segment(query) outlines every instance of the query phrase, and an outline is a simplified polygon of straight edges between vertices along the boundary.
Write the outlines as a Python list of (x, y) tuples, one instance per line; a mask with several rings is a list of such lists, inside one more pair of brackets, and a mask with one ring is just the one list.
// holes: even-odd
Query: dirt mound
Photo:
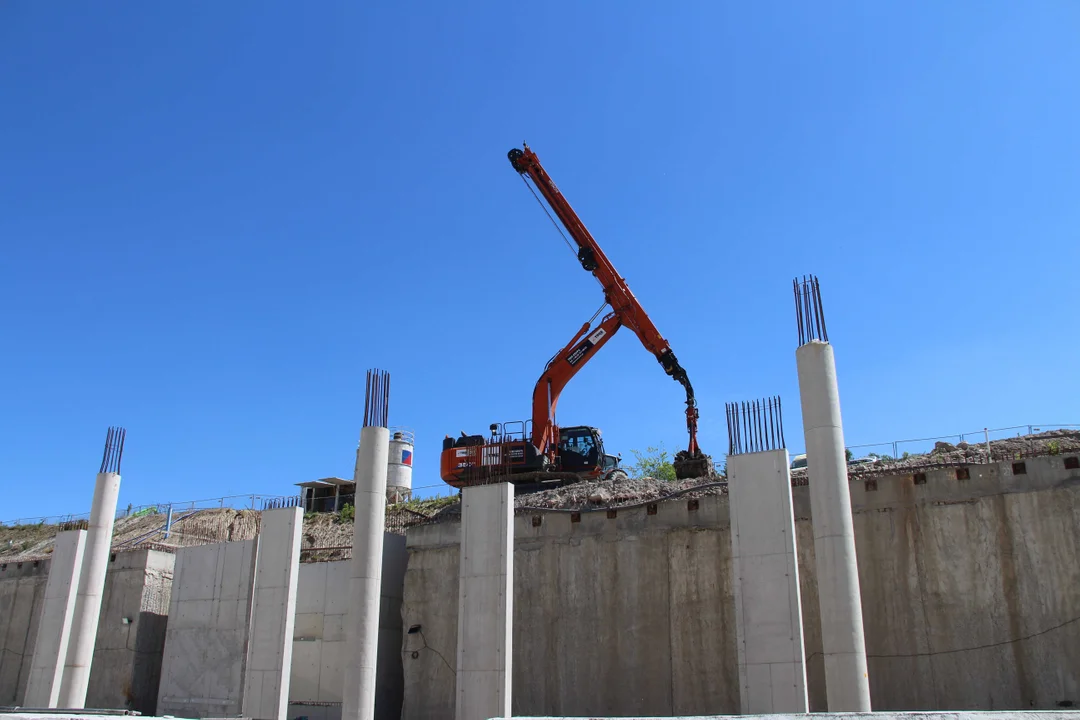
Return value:
[[(620, 477), (610, 480), (579, 483), (532, 493), (523, 493), (515, 496), (515, 514), (523, 514), (533, 511), (585, 511), (611, 509), (634, 506), (675, 497), (695, 498), (726, 493), (726, 483), (720, 478), (699, 478), (671, 481), (660, 480), (653, 478), (631, 478)], [(460, 503), (456, 501), (440, 509), (429, 522), (450, 522), (459, 520), (461, 513)]]
[[(163, 537), (167, 518), (166, 513), (154, 512), (118, 518), (114, 524), (112, 547), (113, 552), (135, 549), (144, 543), (153, 543), (155, 547), (183, 547), (254, 538), (258, 531), (260, 513), (256, 511), (213, 508), (174, 514), (172, 528), (168, 539)], [(49, 556), (53, 552), (56, 534), (61, 530), (61, 525), (40, 523), (33, 525), (0, 526), (0, 562), (18, 561)]]
[[(938, 441), (929, 453), (911, 454), (902, 458), (859, 458), (848, 463), (848, 476), (900, 474), (916, 470), (967, 464), (984, 464), (988, 462), (986, 442), (960, 442), (955, 445)], [(1080, 430), (1060, 429), (1033, 434), (990, 441), (990, 462), (1009, 461), (1025, 457), (1080, 453)], [(806, 467), (791, 471), (793, 484), (805, 484), (807, 475)]]

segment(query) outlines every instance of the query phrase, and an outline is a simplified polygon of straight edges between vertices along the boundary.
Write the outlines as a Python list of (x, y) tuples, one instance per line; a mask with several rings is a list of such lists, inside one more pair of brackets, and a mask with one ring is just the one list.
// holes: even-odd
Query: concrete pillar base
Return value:
[(42, 614), (31, 663), (31, 667), (24, 704), (28, 707), (45, 708), (57, 708), (69, 642), (84, 554), (86, 530), (75, 530), (57, 533), (49, 566)]
[(374, 720), (382, 571), (389, 441), (389, 431), (386, 427), (370, 426), (362, 429), (354, 476), (356, 482), (352, 574), (350, 587), (351, 603), (349, 608), (344, 686), (342, 701), (342, 720)]
[(263, 511), (258, 543), (242, 707), (242, 714), (255, 720), (286, 720), (291, 670), (303, 513), (300, 507)]
[(506, 482), (492, 485), (465, 488), (462, 492), (461, 549), (459, 584), (456, 720), (487, 720), (491, 718), (510, 718), (511, 711), (514, 519), (514, 487)]
[(105, 579), (109, 561), (114, 521), (122, 476), (114, 472), (104, 472), (97, 475), (83, 558), (83, 562), (64, 671), (58, 703), (60, 707), (78, 709), (85, 707), (92, 662), (97, 635)]
[(800, 596), (788, 453), (782, 450), (728, 456), (728, 469), (741, 711), (744, 715), (756, 713), (809, 712), (807, 691)]
[(840, 405), (833, 349), (828, 343), (814, 340), (799, 347), (796, 354), (807, 459), (808, 484), (813, 522), (818, 588), (822, 619), (822, 641), (826, 678), (827, 701), (830, 712), (870, 712), (871, 708), (860, 591)]

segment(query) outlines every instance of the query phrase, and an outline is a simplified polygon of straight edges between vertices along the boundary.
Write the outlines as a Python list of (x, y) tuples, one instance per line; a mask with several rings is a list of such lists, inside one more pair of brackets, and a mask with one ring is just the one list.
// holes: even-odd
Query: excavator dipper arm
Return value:
[(604, 317), (595, 328), (587, 322), (570, 342), (550, 360), (534, 389), (533, 404), (533, 444), (544, 453), (558, 443), (558, 429), (555, 423), (555, 413), (559, 397), (564, 387), (600, 348), (612, 338), (622, 324), (615, 312)]
[[(547, 174), (536, 154), (525, 144), (522, 149), (515, 148), (509, 151), (508, 158), (516, 171), (531, 181), (565, 228), (578, 247), (578, 259), (585, 270), (593, 274), (602, 285), (605, 297), (619, 323), (631, 329), (647, 350), (655, 356), (665, 372), (684, 387), (686, 395), (686, 414), (689, 444), (686, 454), (680, 453), (684, 461), (695, 462), (703, 469), (707, 465), (697, 443), (698, 412), (693, 389), (685, 369), (681, 366), (667, 341), (663, 338), (630, 289), (584, 224)], [(537, 421), (537, 401), (545, 400), (545, 413), (552, 416), (559, 395), (555, 392), (547, 403), (547, 389), (538, 385), (534, 395), (534, 439), (549, 440), (544, 435), (546, 426)]]

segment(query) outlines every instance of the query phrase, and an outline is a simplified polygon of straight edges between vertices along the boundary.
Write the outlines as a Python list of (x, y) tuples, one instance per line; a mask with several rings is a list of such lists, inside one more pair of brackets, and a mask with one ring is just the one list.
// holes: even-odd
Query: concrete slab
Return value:
[(514, 525), (514, 497), (512, 485), (505, 483), (466, 488), (462, 491), (462, 507), (458, 623), (456, 720), (483, 720), (487, 718), (509, 718), (511, 713)]
[(265, 511), (262, 515), (258, 545), (242, 709), (242, 714), (255, 720), (284, 720), (287, 714), (292, 658), (303, 512), (299, 506)]
[(86, 537), (86, 530), (73, 530), (58, 533), (51, 558), (41, 621), (35, 644), (25, 701), (29, 707), (57, 708), (60, 692), (82, 566)]
[(745, 713), (807, 712), (809, 708), (807, 690), (798, 569), (788, 452), (780, 450), (728, 456), (732, 551), (741, 711)]

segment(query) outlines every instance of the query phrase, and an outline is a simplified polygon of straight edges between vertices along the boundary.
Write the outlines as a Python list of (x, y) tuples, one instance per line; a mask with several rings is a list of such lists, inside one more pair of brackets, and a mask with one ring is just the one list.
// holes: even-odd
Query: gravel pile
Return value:
[[(584, 482), (532, 493), (520, 494), (515, 497), (515, 508), (518, 515), (534, 510), (586, 511), (590, 510), (613, 509), (657, 501), (676, 495), (685, 498), (698, 498), (710, 495), (720, 495), (728, 492), (721, 478), (703, 478), (666, 481), (653, 478), (641, 478), (637, 479), (619, 478), (611, 480), (595, 482)], [(441, 509), (429, 522), (444, 522), (459, 520), (461, 512), (460, 503), (455, 503)]]
[[(849, 476), (872, 474), (878, 475), (915, 469), (970, 463), (975, 464), (987, 462), (986, 444), (982, 442), (973, 443), (961, 442), (954, 445), (946, 442), (937, 442), (930, 453), (910, 455), (906, 458), (885, 461), (857, 462), (850, 463), (848, 467)], [(993, 460), (997, 461), (1023, 457), (1064, 454), (1080, 452), (1080, 430), (1067, 430), (1063, 429), (1016, 437), (990, 441), (990, 449)], [(805, 480), (807, 471), (805, 467), (791, 471), (793, 481)]]
[[(534, 493), (520, 495), (515, 498), (515, 507), (519, 509), (554, 509), (575, 510), (593, 508), (614, 508), (654, 501), (684, 491), (686, 497), (724, 494), (726, 487), (716, 484), (718, 479), (702, 478), (668, 481), (651, 478), (629, 479), (621, 478), (602, 482), (584, 482)], [(701, 490), (694, 490), (700, 486), (707, 486)]]

